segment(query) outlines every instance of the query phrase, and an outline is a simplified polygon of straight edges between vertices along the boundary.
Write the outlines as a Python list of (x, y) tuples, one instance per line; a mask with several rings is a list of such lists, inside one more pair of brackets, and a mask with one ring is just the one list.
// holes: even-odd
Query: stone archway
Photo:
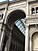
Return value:
[[(24, 19), (26, 16), (25, 13), (22, 10), (16, 10), (10, 13), (8, 16), (6, 21), (6, 25), (5, 25), (5, 39), (4, 39), (4, 43), (3, 44), (6, 44), (3, 46), (3, 51), (4, 51), (4, 49), (7, 49), (6, 51), (12, 51), (10, 50), (10, 46), (12, 46), (13, 45), (12, 49), (13, 48), (13, 51), (15, 50), (15, 51), (18, 51), (18, 49), (19, 49), (19, 51), (24, 51), (24, 47), (25, 47), (25, 36), (22, 34), (22, 32), (20, 32), (16, 27), (14, 23), (15, 21), (18, 20), (18, 19), (21, 20), (21, 19)], [(16, 47), (20, 47), (20, 48), (16, 48)], [(13, 40), (13, 43), (12, 42), (11, 40)], [(11, 42), (12, 44), (10, 45)], [(18, 31), (18, 34), (17, 34)], [(16, 31), (16, 30), (18, 30)], [(16, 35), (18, 35), (16, 36)], [(14, 37), (16, 37), (14, 38)], [(20, 36), (19, 35), (20, 35)], [(18, 38), (17, 38), (18, 37)], [(16, 40), (17, 39), (17, 40)], [(19, 41), (19, 42), (18, 42)], [(17, 43), (16, 42), (17, 42)], [(9, 43), (9, 44), (8, 44)], [(14, 44), (13, 43), (14, 43)], [(16, 43), (16, 44), (15, 44)], [(20, 45), (19, 44), (20, 44)]]
[(32, 51), (38, 51), (38, 32), (35, 32), (32, 36)]

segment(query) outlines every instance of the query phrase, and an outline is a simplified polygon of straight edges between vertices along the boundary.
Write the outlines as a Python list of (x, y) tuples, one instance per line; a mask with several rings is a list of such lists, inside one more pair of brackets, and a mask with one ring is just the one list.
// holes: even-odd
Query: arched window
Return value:
[[(5, 26), (5, 32), (4, 32), (6, 36), (5, 36), (4, 41), (3, 45), (4, 43), (2, 50), (2, 51), (6, 50), (7, 51), (10, 50), (8, 51), (24, 51), (25, 45), (25, 35), (24, 34), (25, 30), (25, 26), (23, 22), (23, 21), (26, 16), (26, 14), (21, 10), (16, 10), (12, 12), (8, 15), (6, 22), (7, 22)], [(9, 44), (7, 42), (8, 40)], [(10, 43), (11, 41), (11, 45)], [(7, 46), (7, 44), (8, 44), (8, 45)], [(13, 45), (14, 45), (14, 46), (13, 47)], [(8, 46), (9, 46), (9, 47), (8, 48)], [(6, 49), (7, 47), (7, 50)], [(11, 49), (9, 49), (9, 48), (10, 48)]]
[(38, 13), (38, 7), (36, 7), (36, 13)]
[(33, 45), (32, 43), (33, 48), (32, 46), (33, 50), (32, 48), (33, 51), (38, 51), (38, 32), (37, 32), (35, 33), (34, 34), (32, 38), (33, 38), (33, 43), (32, 41)]
[(33, 14), (35, 13), (35, 9), (33, 7), (31, 11), (32, 11), (32, 15)]

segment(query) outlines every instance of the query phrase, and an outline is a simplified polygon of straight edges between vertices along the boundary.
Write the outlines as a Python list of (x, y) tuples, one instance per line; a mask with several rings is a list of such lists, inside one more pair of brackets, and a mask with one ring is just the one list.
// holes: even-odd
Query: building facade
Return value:
[[(38, 51), (38, 1), (37, 0), (20, 0), (20, 1), (19, 0), (14, 2), (2, 2), (2, 3), (0, 3), (0, 49), (1, 51)], [(22, 19), (25, 21), (23, 22), (25, 27), (25, 30), (21, 32), (16, 28), (15, 23), (17, 23), (18, 22), (18, 18), (20, 20)], [(23, 34), (22, 32), (24, 32)], [(10, 45), (10, 44), (12, 44)], [(19, 47), (17, 48), (17, 47)], [(16, 20), (17, 20), (17, 21)], [(16, 21), (16, 22), (15, 22)], [(16, 25), (17, 25), (17, 24)], [(17, 30), (17, 31), (16, 31)], [(25, 32), (24, 31), (25, 31)], [(12, 50), (11, 50), (12, 49)]]

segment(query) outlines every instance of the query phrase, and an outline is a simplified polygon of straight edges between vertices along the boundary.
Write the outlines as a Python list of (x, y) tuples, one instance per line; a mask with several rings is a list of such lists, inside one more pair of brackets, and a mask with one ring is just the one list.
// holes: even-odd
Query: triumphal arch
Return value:
[(10, 0), (3, 2), (0, 3), (0, 51), (38, 51), (38, 1), (36, 0), (19, 0), (9, 1)]

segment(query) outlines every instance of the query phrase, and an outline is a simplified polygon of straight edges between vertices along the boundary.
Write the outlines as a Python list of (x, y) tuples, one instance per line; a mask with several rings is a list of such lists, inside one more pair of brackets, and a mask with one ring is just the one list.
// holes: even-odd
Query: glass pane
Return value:
[(15, 24), (18, 28), (23, 34), (25, 33), (25, 29), (24, 25), (23, 20), (19, 20), (15, 22)]

